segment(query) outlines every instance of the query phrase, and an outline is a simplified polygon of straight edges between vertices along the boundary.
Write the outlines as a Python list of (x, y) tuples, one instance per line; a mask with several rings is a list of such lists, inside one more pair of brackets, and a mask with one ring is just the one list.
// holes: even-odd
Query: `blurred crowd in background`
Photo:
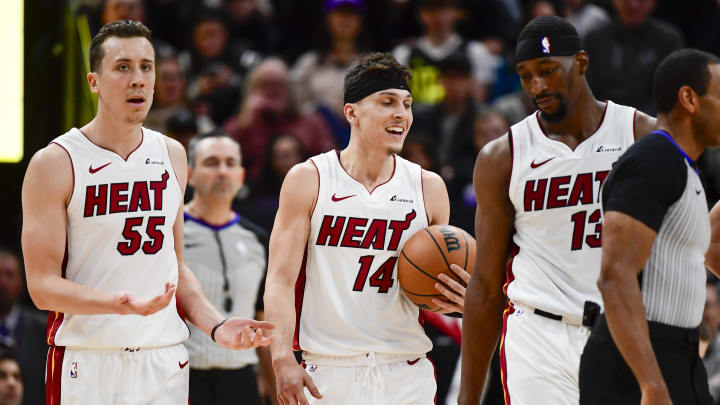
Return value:
[[(186, 145), (191, 136), (221, 128), (240, 143), (247, 177), (234, 209), (270, 232), (278, 205), (279, 188), (288, 169), (315, 154), (346, 146), (351, 133), (343, 114), (343, 79), (346, 68), (360, 56), (376, 51), (389, 52), (411, 68), (414, 121), (403, 150), (404, 157), (440, 174), (447, 184), (451, 202), (451, 223), (473, 233), (475, 206), (472, 173), (475, 157), (483, 145), (507, 132), (510, 126), (536, 110), (532, 101), (525, 96), (514, 69), (514, 48), (517, 35), (527, 22), (540, 15), (563, 15), (576, 26), (591, 62), (587, 78), (596, 97), (632, 106), (655, 116), (651, 87), (654, 68), (668, 53), (685, 46), (720, 54), (720, 1), (716, 0), (422, 0), (81, 0), (78, 12), (88, 15), (91, 36), (105, 23), (119, 19), (140, 20), (151, 28), (156, 52), (156, 80), (154, 102), (144, 126), (174, 137)], [(38, 359), (23, 353), (41, 350), (43, 339), (19, 338), (19, 314), (24, 305), (32, 306), (23, 292), (19, 251), (0, 251), (0, 344), (17, 348), (26, 386), (24, 404), (41, 404), (41, 388), (44, 354)], [(438, 404), (449, 395), (460, 344), (458, 324), (434, 319), (426, 325), (435, 345), (435, 358), (438, 369)], [(707, 349), (706, 359), (713, 392), (720, 399), (720, 303), (715, 285), (709, 284), (704, 326)], [(720, 155), (710, 150), (700, 161), (710, 205), (720, 199)], [(497, 380), (486, 395), (486, 405), (502, 404)], [(33, 325), (42, 338), (42, 326), (31, 313), (23, 325)], [(58, 134), (45, 134), (47, 142)]]

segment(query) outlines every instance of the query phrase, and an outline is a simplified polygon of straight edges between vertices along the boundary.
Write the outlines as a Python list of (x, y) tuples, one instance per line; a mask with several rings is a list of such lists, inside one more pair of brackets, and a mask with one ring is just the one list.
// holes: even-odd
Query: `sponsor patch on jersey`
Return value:
[(70, 377), (73, 378), (77, 378), (78, 376), (78, 367), (77, 362), (73, 362), (71, 363), (70, 372)]
[(150, 165), (162, 165), (165, 163), (162, 161), (158, 161), (152, 160), (149, 158), (147, 158), (145, 162), (145, 164)]
[(402, 197), (395, 195), (394, 195), (390, 197), (389, 201), (393, 202), (406, 203), (412, 203), (415, 201), (414, 200), (410, 198)]
[(620, 145), (610, 144), (606, 144), (604, 145), (600, 145), (596, 147), (595, 152), (618, 152), (622, 151), (623, 147)]

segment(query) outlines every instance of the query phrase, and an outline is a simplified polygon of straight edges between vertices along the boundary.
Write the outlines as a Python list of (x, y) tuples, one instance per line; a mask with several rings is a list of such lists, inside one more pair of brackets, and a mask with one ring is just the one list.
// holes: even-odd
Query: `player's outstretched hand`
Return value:
[(156, 313), (166, 307), (170, 302), (176, 290), (176, 285), (169, 283), (165, 283), (165, 292), (150, 299), (141, 298), (132, 296), (128, 291), (120, 291), (114, 295), (114, 304), (120, 314), (136, 314), (146, 316)]
[(443, 313), (451, 313), (455, 312), (462, 313), (464, 312), (464, 302), (467, 284), (470, 282), (471, 275), (463, 269), (455, 264), (451, 264), (451, 268), (456, 274), (460, 276), (464, 283), (464, 285), (462, 285), (448, 276), (441, 273), (438, 277), (445, 285), (438, 283), (435, 284), (435, 288), (447, 298), (447, 301), (435, 298), (431, 301), (435, 304), (444, 309)]
[(274, 336), (264, 336), (262, 332), (272, 330), (275, 326), (272, 322), (249, 319), (237, 317), (230, 318), (218, 328), (215, 333), (215, 340), (217, 344), (228, 349), (241, 350), (252, 349), (261, 346), (267, 346), (274, 340)]
[(274, 360), (273, 365), (276, 377), (277, 397), (281, 405), (309, 405), (308, 401), (305, 395), (304, 388), (306, 387), (312, 396), (318, 399), (322, 399), (322, 396), (309, 375), (301, 366), (297, 364), (294, 357), (290, 356), (285, 359)]

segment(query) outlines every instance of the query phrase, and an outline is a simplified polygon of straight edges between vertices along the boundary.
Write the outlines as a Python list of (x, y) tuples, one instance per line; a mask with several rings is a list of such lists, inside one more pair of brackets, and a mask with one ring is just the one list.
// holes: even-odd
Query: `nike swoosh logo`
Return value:
[(700, 194), (702, 190), (695, 190), (697, 196), (698, 195)]
[(417, 363), (420, 359), (421, 358), (417, 358), (417, 359), (410, 361), (412, 360), (407, 360), (407, 362), (409, 365), (413, 365)]
[(96, 168), (92, 168), (92, 165), (89, 166), (89, 171), (92, 175), (93, 174), (99, 171), (107, 166), (113, 162), (111, 162), (106, 163), (106, 164)]
[(552, 157), (540, 163), (535, 163), (534, 160), (532, 161), (530, 165), (532, 169), (538, 168), (551, 160), (555, 158), (556, 157)]
[(189, 362), (189, 360), (183, 363), (178, 362), (180, 369), (183, 369)]
[(356, 195), (352, 195), (341, 197), (336, 197), (336, 196), (334, 193), (333, 196), (331, 198), (333, 202), (338, 202), (348, 198), (354, 197)]

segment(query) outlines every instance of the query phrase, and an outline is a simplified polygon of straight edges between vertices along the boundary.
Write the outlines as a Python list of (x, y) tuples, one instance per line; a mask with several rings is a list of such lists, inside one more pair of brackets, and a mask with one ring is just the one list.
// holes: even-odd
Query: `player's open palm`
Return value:
[(277, 396), (281, 405), (307, 405), (309, 404), (304, 392), (305, 386), (315, 398), (322, 399), (322, 396), (309, 375), (295, 360), (293, 356), (287, 359), (274, 362), (274, 369), (276, 377)]
[(261, 346), (267, 346), (274, 340), (274, 336), (264, 336), (264, 332), (272, 330), (275, 326), (272, 322), (249, 319), (237, 317), (232, 317), (225, 322), (216, 330), (215, 337), (216, 343), (223, 347), (233, 350), (241, 350), (252, 349)]
[(114, 304), (120, 314), (136, 314), (146, 316), (156, 313), (166, 307), (170, 302), (176, 290), (176, 286), (170, 283), (165, 283), (165, 292), (149, 299), (145, 298), (136, 297), (125, 291), (120, 291), (114, 295)]

